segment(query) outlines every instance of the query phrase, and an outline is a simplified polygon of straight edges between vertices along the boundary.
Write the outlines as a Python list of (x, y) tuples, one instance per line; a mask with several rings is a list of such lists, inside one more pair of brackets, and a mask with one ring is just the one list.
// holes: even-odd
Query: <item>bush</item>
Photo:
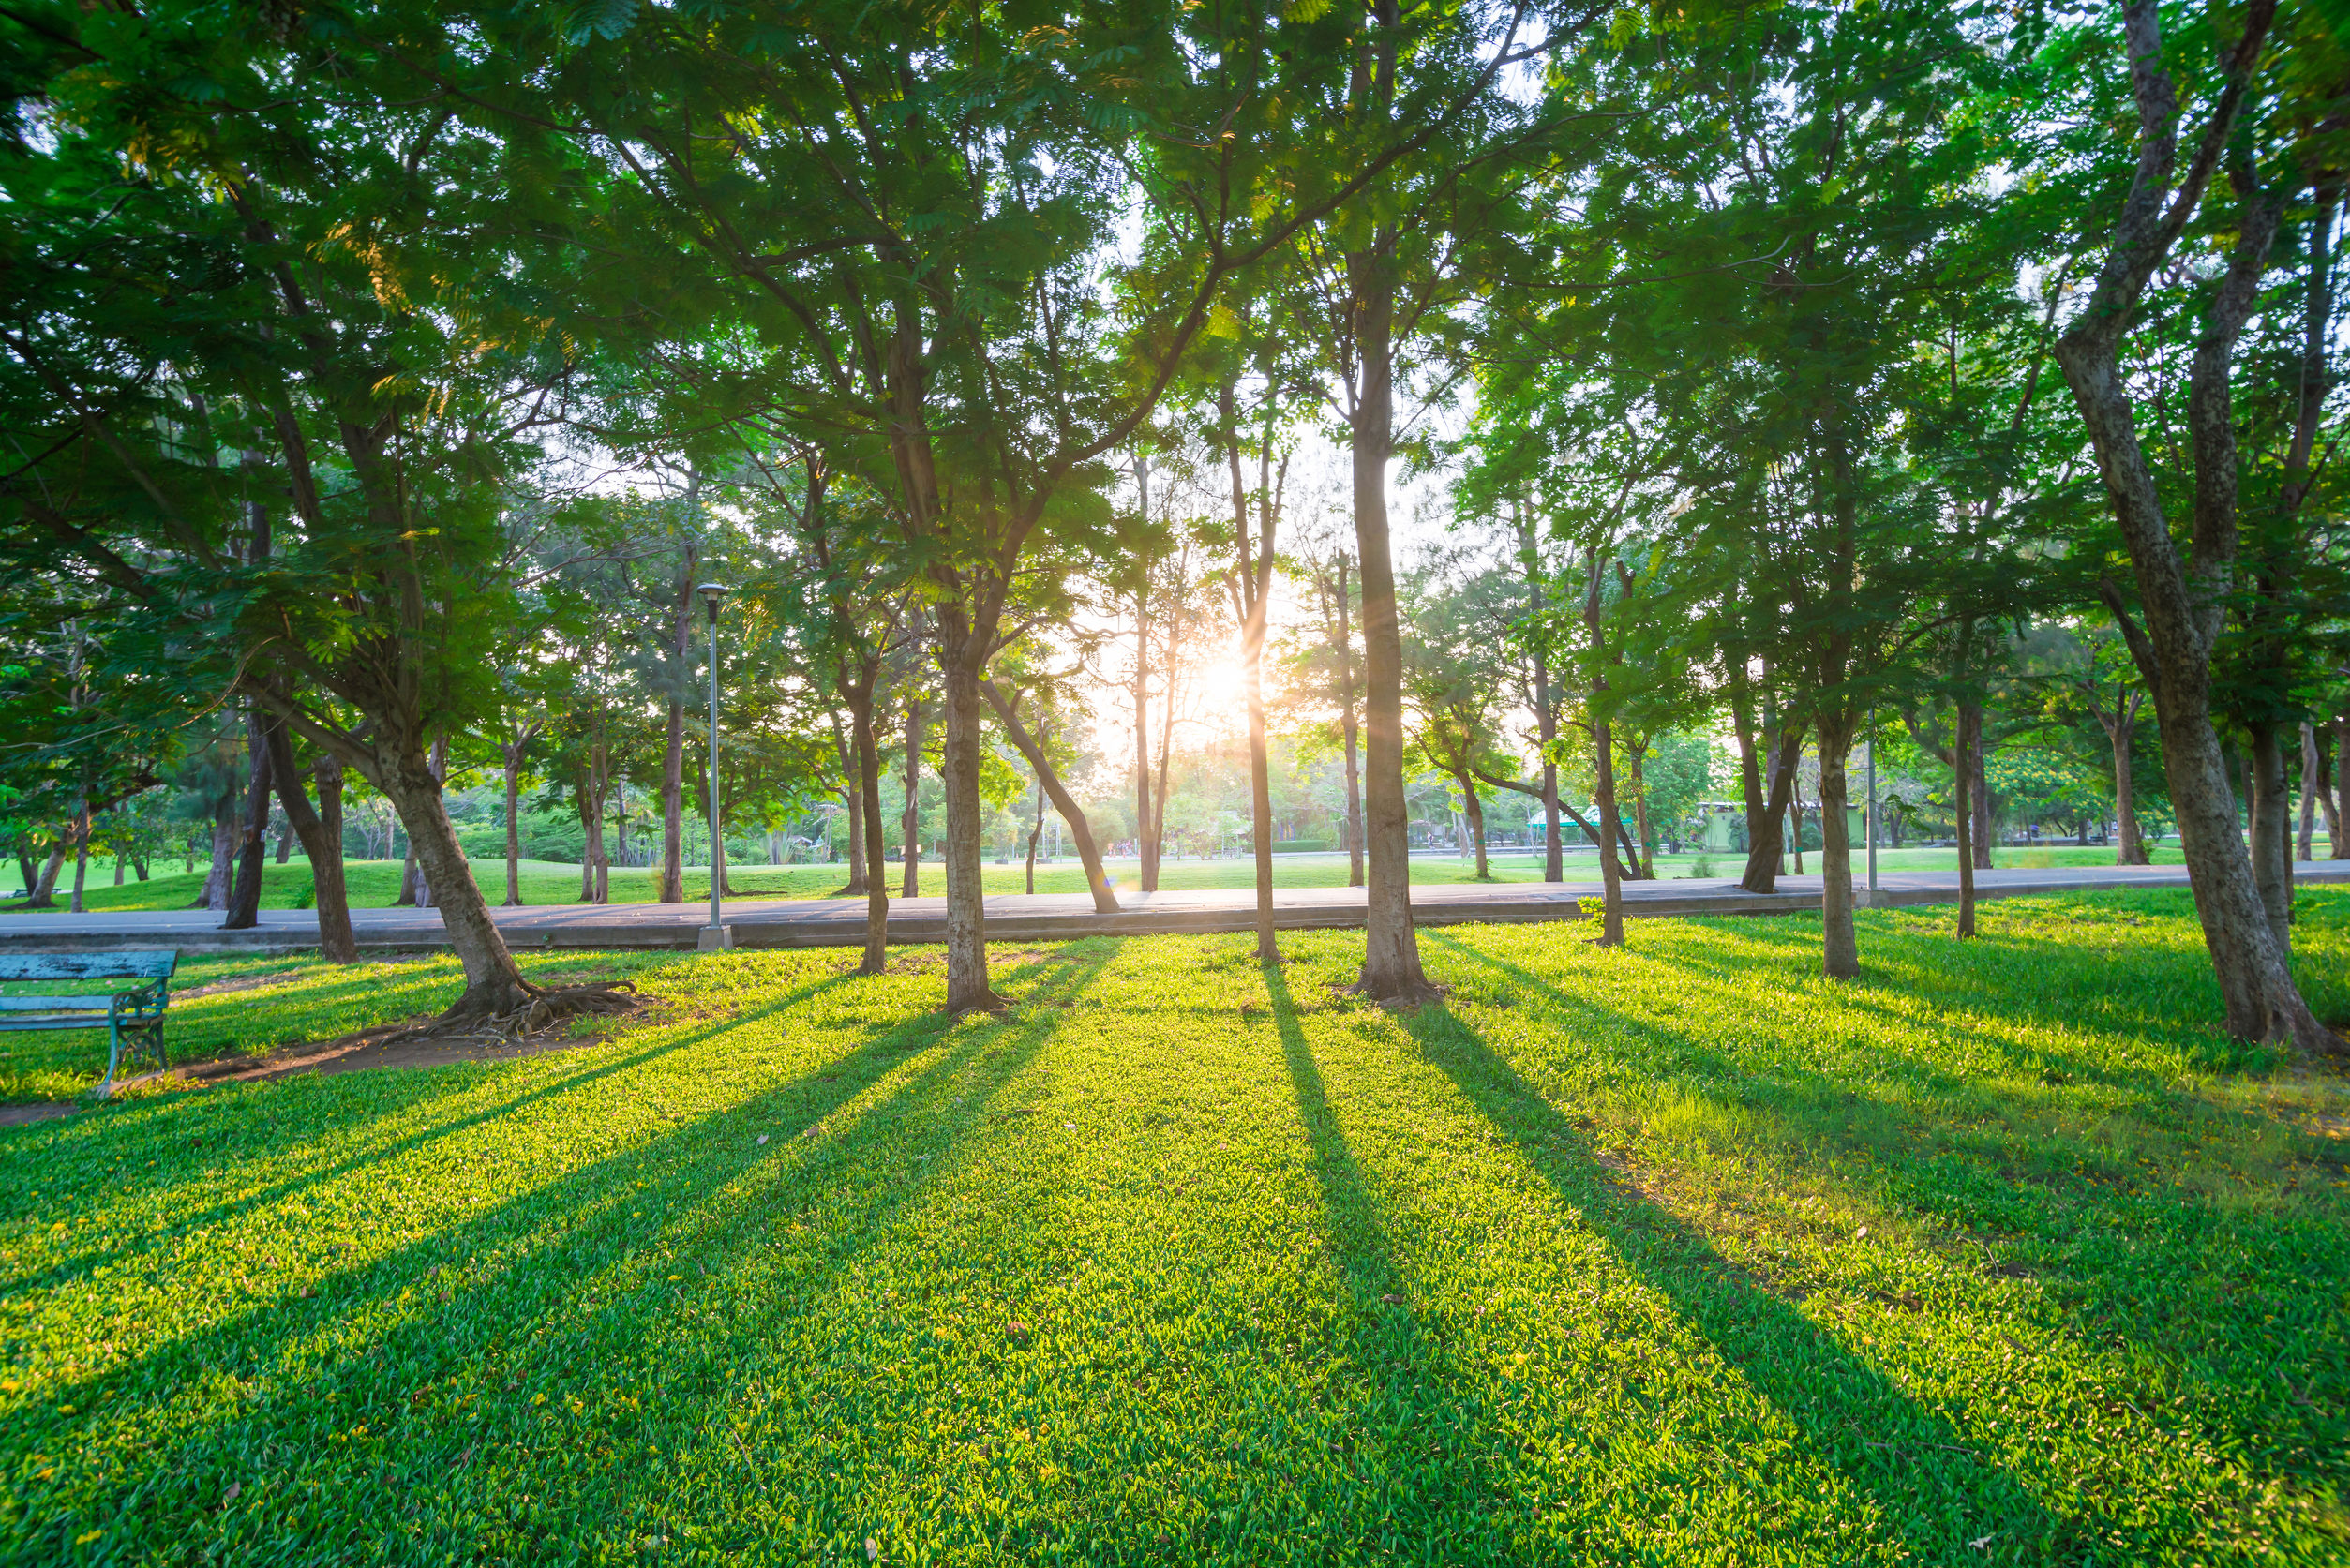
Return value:
[(1312, 838), (1302, 838), (1293, 840), (1276, 842), (1272, 847), (1274, 853), (1318, 853), (1330, 852), (1338, 847), (1334, 841), (1326, 839)]

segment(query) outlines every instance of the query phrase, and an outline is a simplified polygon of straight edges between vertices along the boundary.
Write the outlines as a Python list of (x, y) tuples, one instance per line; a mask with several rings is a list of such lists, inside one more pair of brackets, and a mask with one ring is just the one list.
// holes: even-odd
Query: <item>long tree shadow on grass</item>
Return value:
[[(699, 1026), (619, 1055), (601, 1052), (518, 1094), (365, 1147), (321, 1167), (301, 1172), (225, 1201), (174, 1214), (169, 1227), (75, 1253), (29, 1275), (0, 1275), (0, 1290), (37, 1290), (245, 1215), (370, 1164), (402, 1155), (704, 1042), (718, 1035), (776, 1014), (856, 978), (846, 973), (822, 977), (741, 1013), (707, 1021)], [(184, 1157), (191, 1132), (232, 1147), (260, 1123), (277, 1136), (276, 1119), (288, 1112), (276, 1085), (261, 1084), (232, 1090), (202, 1089), (141, 1099), (106, 1113), (104, 1120), (77, 1127), (60, 1121), (30, 1130), (10, 1154), (35, 1156), (26, 1169), (46, 1171), (46, 1193), (61, 1214), (94, 1205), (101, 1211), (141, 1192), (147, 1184), (112, 1170), (97, 1174), (81, 1186), (58, 1179), (58, 1158), (81, 1140), (97, 1143), (117, 1162), (136, 1162), (143, 1156)], [(476, 1087), (478, 1077), (433, 1071), (404, 1072), (390, 1105), (374, 1107), (368, 1119), (379, 1122)], [(322, 1130), (347, 1108), (322, 1098), (306, 1101), (297, 1109)], [(187, 1125), (190, 1111), (204, 1119), (200, 1128)]]
[[(872, 1033), (859, 1047), (769, 1091), (507, 1201), (462, 1224), (320, 1281), (316, 1299), (269, 1301), (62, 1390), (63, 1409), (105, 1410), (104, 1441), (30, 1431), (26, 1446), (74, 1455), (4, 1528), (19, 1550), (42, 1553), (88, 1527), (216, 1540), (221, 1549), (330, 1549), (344, 1521), (417, 1518), (427, 1500), (447, 1505), (410, 1550), (531, 1554), (566, 1531), (607, 1539), (620, 1519), (564, 1517), (561, 1493), (636, 1523), (675, 1513), (657, 1477), (632, 1471), (651, 1434), (677, 1442), (706, 1430), (724, 1408), (744, 1333), (772, 1334), (850, 1265), (927, 1179), (921, 1156), (950, 1150), (984, 1106), (957, 1116), (937, 1102), (947, 1082), (980, 1060), (990, 1096), (1018, 1074), (1057, 1020), (1046, 1014), (1020, 1026), (1010, 1049), (991, 1023), (839, 1127), (834, 1115), (955, 1025), (931, 1013)], [(828, 1226), (815, 1259), (770, 1259), (773, 1232), (821, 1212)], [(1109, 960), (1106, 949), (1092, 964), (1045, 976), (1039, 992), (1078, 990)], [(276, 1453), (294, 1472), (257, 1488), (252, 1455)], [(763, 1156), (751, 1129), (769, 1127), (781, 1146)], [(218, 1407), (221, 1382), (248, 1394)], [(388, 1309), (399, 1313), (386, 1329), (365, 1321)], [(549, 1409), (548, 1387), (575, 1389)], [(244, 1509), (221, 1503), (250, 1486)], [(296, 1524), (282, 1510), (306, 1498)]]
[[(1349, 1517), (1367, 1510), (1397, 1521), (1448, 1512), (1457, 1523), (1491, 1523), (1474, 1510), (1488, 1494), (1489, 1479), (1474, 1456), (1483, 1445), (1469, 1439), (1469, 1430), (1484, 1422), (1474, 1394), (1445, 1353), (1424, 1335), (1385, 1238), (1388, 1223), (1382, 1205), (1340, 1128), (1285, 978), (1277, 965), (1263, 972), (1302, 1127), (1313, 1151), (1315, 1173), (1332, 1232), (1334, 1261), (1355, 1318), (1385, 1374), (1360, 1414), (1365, 1430), (1398, 1435), (1383, 1452), (1357, 1455), (1346, 1472), (1354, 1488), (1332, 1504)], [(1420, 1421), (1430, 1411), (1450, 1411), (1458, 1430), (1436, 1434), (1437, 1463), (1403, 1446), (1428, 1438)], [(1475, 1546), (1453, 1534), (1443, 1543), (1446, 1561), (1493, 1557), (1504, 1549), (1498, 1540)]]
[[(2278, 1226), (2243, 1213), (2216, 1227), (2223, 1206), (2084, 1167), (2085, 1145), (2057, 1141), (2033, 1170), (1930, 1147), (1923, 1122), (1930, 1110), (1897, 1107), (1847, 1091), (1830, 1075), (1778, 1063), (1761, 1074), (1681, 1031), (1564, 992), (1530, 970), (1439, 933), (1428, 938), (1461, 959), (1491, 969), (1551, 1011), (1564, 1035), (1584, 1049), (1605, 1049), (1622, 1069), (1774, 1124), (1770, 1141), (1789, 1149), (1819, 1141), (1868, 1149), (1884, 1185), (1868, 1194), (1965, 1236), (1998, 1235), (2002, 1271), (2025, 1270), (2046, 1287), (2047, 1332), (2073, 1340), (2082, 1355), (2103, 1362), (2117, 1343), (2166, 1358), (2172, 1378), (2198, 1391), (2192, 1416), (2166, 1409), (2158, 1427), (2186, 1426), (2196, 1441), (2217, 1441), (2232, 1450), (2270, 1455), (2264, 1466), (2299, 1485), (2328, 1486), (2307, 1456), (2340, 1451), (2343, 1430), (2339, 1362), (2326, 1350), (2284, 1363), (2268, 1337), (2242, 1334), (2245, 1321), (2324, 1322), (2350, 1262), (2339, 1228), (2317, 1221)], [(1627, 1027), (1650, 1052), (1609, 1047)], [(2256, 1118), (2233, 1111), (2223, 1121), (2242, 1127)]]
[(1611, 1179), (1585, 1133), (1526, 1084), (1474, 1028), (1445, 1008), (1430, 1007), (1409, 1025), (1427, 1056), (1522, 1154), (1561, 1199), (1605, 1236), (1616, 1252), (1798, 1428), (1804, 1451), (1874, 1500), (1887, 1526), (1899, 1531), (1908, 1546), (1933, 1561), (1962, 1561), (1981, 1556), (1968, 1544), (1990, 1536), (2005, 1555), (2024, 1550), (2070, 1558), (2088, 1544), (2070, 1521), (2061, 1520), (1971, 1445), (1945, 1417), (1918, 1404), (1880, 1372), (1720, 1254), (1703, 1234)]
[[(2231, 1040), (2222, 1031), (2219, 992), (2200, 944), (2189, 951), (2142, 950), (2119, 962), (2113, 955), (2072, 949), (2036, 933), (2032, 924), (1996, 922), (1967, 943), (1898, 912), (1879, 915), (1859, 914), (1864, 984), (1893, 984), (1925, 1005), (1980, 1011), (2058, 1013), (2048, 993), (2050, 978), (2076, 965), (2078, 984), (2064, 999), (2071, 1008), (2105, 1027), (2171, 1045), (2202, 1071), (2263, 1070), (2276, 1060), (2273, 1047)], [(1819, 918), (1794, 916), (1694, 921), (1710, 938), (1704, 945), (1643, 944), (1640, 955), (1726, 986), (1751, 986), (1775, 970), (1800, 984), (1818, 980)], [(2113, 932), (2124, 929), (2114, 920), (2052, 913), (2045, 925)], [(2157, 917), (2193, 920), (2192, 905)], [(2011, 966), (2004, 977), (1990, 972), (2003, 962)]]

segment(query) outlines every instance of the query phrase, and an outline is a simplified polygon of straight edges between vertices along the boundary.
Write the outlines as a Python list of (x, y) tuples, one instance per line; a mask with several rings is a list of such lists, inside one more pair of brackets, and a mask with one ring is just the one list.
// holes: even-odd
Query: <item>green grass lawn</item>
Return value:
[[(742, 897), (818, 898), (837, 893), (846, 876), (844, 864), (750, 865), (731, 868), (730, 883)], [(202, 888), (202, 872), (157, 874), (147, 882), (86, 887), (84, 906), (93, 911), (169, 910), (187, 907)], [(1160, 887), (1168, 890), (1253, 888), (1253, 862), (1236, 859), (1167, 860), (1161, 867)], [(518, 870), (526, 905), (578, 903), (580, 872), (575, 864), (524, 859)], [(1289, 888), (1344, 887), (1349, 867), (1343, 855), (1281, 855), (1275, 858), (1276, 886)], [(389, 907), (397, 895), (400, 863), (354, 861), (346, 866), (347, 886), (354, 907)], [(271, 908), (310, 907), (313, 883), (307, 862), (298, 859), (264, 869), (262, 904)], [(2113, 864), (2112, 850), (2055, 845), (2029, 849), (2000, 849), (1995, 858), (1999, 866), (2032, 868)], [(1658, 876), (1738, 875), (1744, 857), (1657, 856)], [(1421, 854), (1412, 858), (1412, 878), (1419, 886), (1474, 881), (1474, 862)], [(653, 903), (657, 875), (647, 868), (613, 868), (609, 888), (614, 903)], [(1879, 867), (1886, 871), (1954, 869), (1953, 850), (1880, 850)], [(1071, 859), (1038, 868), (1039, 893), (1084, 893), (1083, 868)], [(1493, 855), (1493, 881), (1540, 881), (1542, 862), (1534, 854)], [(1025, 890), (1025, 866), (989, 861), (984, 883), (990, 894), (1015, 894)], [(503, 859), (473, 860), (475, 879), (494, 901), (503, 900)], [(1125, 859), (1105, 862), (1105, 869), (1121, 890), (1139, 887), (1137, 862)], [(1570, 881), (1599, 877), (1595, 855), (1568, 855), (1564, 874)], [(708, 898), (708, 872), (690, 868), (683, 876), (689, 903)], [(926, 861), (921, 868), (922, 890), (934, 896), (944, 891), (943, 865)], [(2176, 844), (2155, 850), (2156, 864), (2181, 863)], [(1818, 856), (1806, 854), (1805, 870), (1819, 872)], [(892, 888), (902, 872), (891, 867)]]
[[(1863, 911), (1865, 981), (1820, 982), (1816, 918), (1641, 921), (1613, 952), (1560, 925), (1449, 929), (1422, 937), (1448, 1001), (1401, 1019), (1344, 997), (1360, 937), (1301, 933), (1267, 975), (1240, 937), (1103, 939), (997, 952), (1003, 1017), (946, 1022), (938, 951), (902, 948), (889, 976), (856, 979), (837, 951), (525, 959), (538, 973), (629, 973), (662, 1003), (589, 1048), (514, 1062), (156, 1093), (0, 1135), (0, 1561), (53, 1562), (2151, 1563), (2343, 1562), (2350, 1223), (2343, 1086), (2228, 1041), (2185, 895), (2144, 892), (1995, 903), (1977, 943), (1950, 940), (1947, 910)], [(178, 1050), (234, 1050), (405, 1016), (455, 993), (449, 959), (337, 970), (297, 958), (191, 958), (188, 985), (275, 973), (280, 981), (174, 1008)], [(2319, 1012), (2350, 1015), (2350, 894), (2311, 890), (2297, 940)], [(64, 1038), (52, 1069), (95, 1077), (89, 1038)]]

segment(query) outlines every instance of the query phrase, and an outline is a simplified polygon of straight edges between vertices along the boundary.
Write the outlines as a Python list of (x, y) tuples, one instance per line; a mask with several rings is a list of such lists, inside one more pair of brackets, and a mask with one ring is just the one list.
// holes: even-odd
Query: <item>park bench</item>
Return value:
[(66, 953), (0, 953), (0, 981), (53, 982), (136, 978), (147, 982), (129, 989), (96, 994), (0, 995), (0, 1032), (105, 1027), (110, 1033), (110, 1054), (106, 1076), (95, 1093), (99, 1099), (110, 1096), (127, 1037), (134, 1047), (151, 1050), (158, 1068), (166, 1065), (162, 1034), (170, 978), (176, 968), (176, 950)]

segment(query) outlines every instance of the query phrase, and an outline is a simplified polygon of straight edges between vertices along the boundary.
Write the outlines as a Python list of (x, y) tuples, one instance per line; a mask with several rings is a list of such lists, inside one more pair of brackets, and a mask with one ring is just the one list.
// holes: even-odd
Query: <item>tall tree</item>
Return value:
[(2122, 357), (2140, 296), (2195, 217), (2259, 90), (2255, 79), (2276, 10), (2269, 0), (2253, 0), (2232, 37), (2220, 37), (2217, 62), (2195, 82), (2200, 126), (2180, 163), (2182, 104), (2155, 0), (2123, 0), (2120, 48), (2136, 112), (2133, 166), (2119, 204), (2101, 203), (2101, 227), (2086, 240), (2101, 251), (2090, 298), (2058, 341), (2057, 355), (2081, 417), (2132, 564), (2142, 624), (2113, 593), (2118, 621), (2153, 698), (2175, 817), (2231, 1033), (2244, 1038), (2285, 1038), (2305, 1049), (2336, 1053), (2343, 1042), (2315, 1019), (2299, 993), (2238, 829), (2226, 759), (2211, 717), (2212, 664), (2226, 620), (2225, 593), (2238, 562), (2238, 460), (2230, 376), (2235, 346), (2255, 301), (2282, 210), (2283, 193), (2239, 153), (2229, 176), (2237, 204), (2223, 274), (2211, 292), (2193, 361), (2187, 406), (2195, 493), (2186, 549), (2182, 554), (2144, 447)]

